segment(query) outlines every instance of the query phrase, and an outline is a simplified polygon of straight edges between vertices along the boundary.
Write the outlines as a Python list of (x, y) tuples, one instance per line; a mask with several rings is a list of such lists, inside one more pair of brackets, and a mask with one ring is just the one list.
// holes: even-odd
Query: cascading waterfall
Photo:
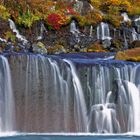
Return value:
[[(139, 82), (138, 77), (139, 72), (135, 69), (139, 69), (139, 65), (137, 66), (126, 64), (118, 65), (112, 64), (107, 66), (99, 63), (100, 64), (90, 67), (86, 67), (86, 68), (79, 71), (80, 74), (86, 73), (86, 78), (81, 78), (82, 88), (83, 86), (84, 92), (90, 97), (86, 101), (88, 109), (88, 116), (89, 120), (88, 125), (88, 132), (105, 133), (114, 133), (135, 132), (139, 132), (140, 130), (140, 126), (138, 121), (140, 116), (139, 106), (140, 104), (140, 97)], [(137, 76), (137, 80), (135, 79)]]
[(0, 66), (1, 64), (0, 71), (0, 132), (10, 132), (15, 130), (15, 114), (14, 101), (11, 82), (11, 77), (10, 70), (8, 62), (6, 58), (2, 56), (0, 56)]
[(130, 110), (132, 113), (130, 117), (131, 118), (130, 121), (131, 119), (130, 125), (131, 123), (130, 132), (140, 132), (140, 121), (139, 123), (140, 117), (140, 112), (139, 108), (140, 104), (140, 83), (139, 78), (140, 74), (139, 76), (140, 65), (137, 66), (136, 65), (132, 72), (130, 79), (131, 82), (126, 83), (128, 84), (128, 85), (130, 97), (131, 100), (130, 101), (132, 105), (130, 108)]
[[(19, 75), (18, 81), (14, 81), (13, 87), (14, 86), (17, 99), (16, 106), (17, 124), (17, 128), (23, 132), (82, 132), (87, 132), (86, 105), (85, 107), (84, 96), (82, 90), (80, 86), (79, 80), (71, 63), (67, 61), (63, 62), (64, 61), (58, 61), (58, 62), (54, 59), (47, 58), (40, 55), (36, 56), (30, 56), (25, 57), (21, 55), (18, 62), (16, 57), (12, 57), (13, 63), (15, 64), (13, 69), (17, 69), (14, 71), (12, 71), (14, 76)], [(19, 65), (19, 61), (22, 63)], [(20, 91), (20, 96), (18, 95)], [(20, 111), (22, 108), (22, 112)], [(24, 85), (23, 80), (25, 83)]]
[[(140, 66), (136, 63), (129, 63), (112, 61), (100, 60), (95, 61), (90, 59), (86, 60), (74, 59), (70, 60), (55, 56), (50, 57), (39, 55), (26, 55), (11, 55), (9, 61), (12, 72), (14, 96), (15, 96), (16, 124), (17, 131), (24, 132), (81, 132), (85, 133), (89, 132), (98, 133), (115, 133), (136, 132), (140, 132), (140, 125), (139, 121), (140, 115), (139, 107), (140, 103), (140, 82), (139, 78), (140, 74), (139, 72)], [(85, 66), (85, 60), (89, 64)]]

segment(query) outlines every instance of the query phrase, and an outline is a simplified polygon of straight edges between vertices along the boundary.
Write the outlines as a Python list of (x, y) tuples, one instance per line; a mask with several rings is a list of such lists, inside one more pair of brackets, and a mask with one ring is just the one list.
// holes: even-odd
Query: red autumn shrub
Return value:
[(62, 25), (66, 24), (66, 16), (64, 15), (62, 15), (58, 13), (59, 14), (55, 13), (52, 13), (47, 16), (47, 21), (48, 25), (49, 25), (54, 29), (59, 30)]

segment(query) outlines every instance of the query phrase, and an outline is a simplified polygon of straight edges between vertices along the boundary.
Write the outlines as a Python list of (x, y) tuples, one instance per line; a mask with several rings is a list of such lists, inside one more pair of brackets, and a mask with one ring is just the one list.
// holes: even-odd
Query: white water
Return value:
[(131, 20), (126, 12), (122, 13), (121, 15), (123, 18), (123, 22), (130, 22)]
[(135, 84), (131, 82), (127, 82), (128, 89), (130, 98), (130, 115), (129, 113), (130, 117), (129, 115), (130, 119), (130, 122), (129, 122), (131, 126), (130, 128), (130, 132), (140, 132), (140, 120), (139, 122), (140, 118), (140, 108), (139, 110), (140, 104), (140, 94), (138, 89), (135, 85)]
[[(17, 112), (18, 128), (17, 130), (21, 130), (21, 132), (32, 132), (65, 133), (110, 133), (124, 133), (128, 132), (135, 133), (140, 133), (140, 112), (139, 108), (140, 104), (140, 99), (139, 95), (140, 87), (139, 73), (140, 67), (139, 65), (135, 66), (136, 65), (123, 64), (119, 63), (115, 64), (110, 64), (104, 65), (100, 64), (88, 66), (81, 67), (77, 67), (70, 61), (65, 59), (56, 61), (55, 59), (48, 58), (38, 55), (40, 56), (27, 56), (26, 62), (24, 57), (20, 59), (20, 65), (15, 56), (14, 64), (16, 73), (19, 73), (19, 79), (15, 81), (22, 90), (20, 88), (16, 90), (18, 97), (18, 105), (16, 110), (20, 110), (22, 107), (22, 111)], [(22, 84), (24, 80), (26, 84)], [(22, 100), (22, 104), (20, 103)]]
[(70, 32), (74, 35), (76, 40), (78, 41), (76, 42), (80, 42), (80, 37), (79, 39), (80, 32), (78, 28), (76, 26), (76, 22), (73, 20), (70, 25)]
[(44, 36), (43, 35), (44, 32), (48, 33), (47, 32), (47, 30), (44, 24), (42, 23), (41, 22), (40, 33), (40, 34), (37, 38), (37, 40), (42, 40)]
[[(77, 106), (74, 113), (75, 113), (76, 117), (75, 115), (75, 120), (77, 121), (76, 123), (76, 127), (78, 127), (79, 131), (82, 127), (83, 125), (85, 130), (83, 131), (87, 132), (87, 117), (86, 113), (87, 115), (86, 105), (83, 92), (80, 81), (79, 80), (78, 75), (77, 75), (75, 67), (72, 62), (68, 60), (64, 60), (68, 65), (69, 63), (69, 65), (71, 69), (72, 79), (73, 77), (72, 81), (74, 86), (74, 88), (76, 99), (76, 106)], [(78, 115), (78, 119), (77, 117)], [(82, 126), (81, 124), (82, 122)]]
[(11, 82), (11, 77), (10, 70), (8, 62), (6, 58), (2, 56), (0, 56), (0, 66), (1, 64), (0, 73), (0, 132), (9, 132), (14, 131), (15, 127), (15, 114), (14, 110), (15, 112), (14, 103), (15, 103), (13, 97), (12, 87)]
[(9, 19), (8, 19), (10, 26), (10, 27), (13, 31), (14, 32), (16, 33), (16, 37), (21, 41), (23, 41), (24, 44), (27, 44), (28, 42), (25, 38), (25, 37), (20, 34), (18, 29), (17, 29), (15, 24), (13, 20)]
[(139, 40), (139, 35), (136, 31), (134, 27), (132, 30), (132, 41)]
[(110, 40), (111, 39), (109, 25), (107, 23), (101, 22), (99, 26), (97, 28), (97, 39), (106, 40), (104, 39), (109, 39)]
[(70, 32), (75, 35), (79, 34), (80, 32), (76, 26), (76, 24), (74, 20), (73, 20), (70, 25)]
[(1, 43), (2, 42), (6, 42), (5, 43), (8, 41), (2, 38), (0, 38)]
[(90, 32), (89, 36), (92, 37), (93, 35), (93, 26), (91, 24), (90, 28)]

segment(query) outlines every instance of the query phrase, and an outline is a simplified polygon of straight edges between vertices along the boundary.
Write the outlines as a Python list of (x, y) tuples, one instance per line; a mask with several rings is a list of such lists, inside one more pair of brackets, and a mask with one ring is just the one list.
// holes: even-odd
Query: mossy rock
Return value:
[(47, 52), (47, 50), (45, 46), (42, 42), (39, 42), (36, 44), (31, 45), (33, 46), (33, 52), (36, 53), (46, 54)]
[(106, 51), (100, 43), (101, 42), (97, 42), (93, 43), (90, 47), (87, 48), (87, 52), (106, 52)]
[(116, 60), (122, 60), (131, 61), (140, 62), (140, 46), (139, 48), (129, 49), (131, 50), (122, 51), (118, 52), (115, 57)]
[(123, 42), (121, 42), (121, 41), (117, 39), (113, 39), (111, 43), (111, 47), (115, 49), (115, 51), (117, 51), (121, 50), (123, 46)]
[(64, 46), (56, 44), (54, 47), (51, 47), (47, 48), (48, 54), (55, 54), (66, 53), (66, 51), (64, 47)]

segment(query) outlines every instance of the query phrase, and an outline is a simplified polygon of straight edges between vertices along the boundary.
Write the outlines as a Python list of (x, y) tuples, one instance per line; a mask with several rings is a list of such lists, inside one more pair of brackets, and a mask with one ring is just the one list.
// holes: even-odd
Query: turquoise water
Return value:
[(104, 136), (106, 135), (94, 136), (62, 136), (58, 135), (60, 136), (54, 135), (18, 135), (16, 136), (12, 136), (6, 137), (6, 136), (4, 137), (0, 137), (0, 140), (139, 140), (140, 138), (140, 136), (136, 136), (124, 135), (120, 135), (112, 136), (114, 135), (110, 136), (112, 135), (108, 136), (110, 135), (106, 136), (108, 135)]

